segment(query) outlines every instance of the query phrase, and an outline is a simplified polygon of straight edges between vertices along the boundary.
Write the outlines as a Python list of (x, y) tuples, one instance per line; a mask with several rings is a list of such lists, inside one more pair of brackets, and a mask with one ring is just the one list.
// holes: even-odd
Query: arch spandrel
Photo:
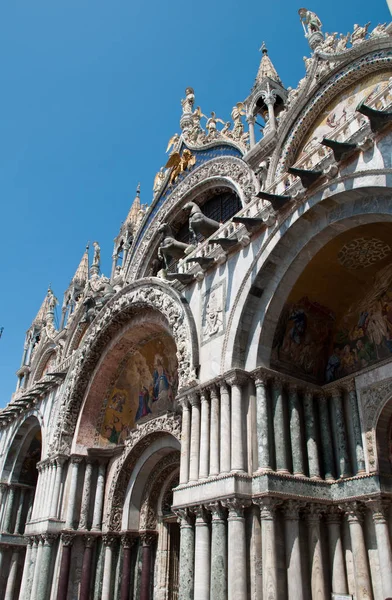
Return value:
[(125, 330), (132, 319), (142, 311), (153, 314), (172, 336), (176, 349), (178, 368), (178, 389), (183, 390), (196, 384), (196, 369), (198, 365), (198, 345), (195, 325), (189, 308), (176, 291), (160, 280), (151, 278), (132, 284), (125, 288), (110, 301), (92, 323), (81, 347), (65, 387), (59, 421), (54, 438), (54, 450), (68, 452), (71, 446), (78, 420), (80, 421), (81, 408), (87, 397), (88, 392), (111, 345), (116, 338), (121, 338), (121, 332)]

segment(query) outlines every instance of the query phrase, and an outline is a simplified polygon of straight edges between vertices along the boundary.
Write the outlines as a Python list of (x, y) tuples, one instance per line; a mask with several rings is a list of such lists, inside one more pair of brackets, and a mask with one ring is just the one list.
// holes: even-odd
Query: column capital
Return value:
[(189, 403), (190, 403), (192, 407), (199, 406), (200, 406), (200, 398), (198, 394), (194, 393), (193, 393), (188, 396)]
[(150, 546), (153, 544), (157, 537), (157, 533), (154, 531), (141, 531), (143, 532), (139, 532), (141, 541), (143, 546)]
[(71, 463), (74, 464), (78, 464), (82, 463), (85, 457), (83, 456), (77, 455), (73, 455), (75, 456), (71, 456)]
[(58, 538), (58, 535), (54, 534), (45, 533), (41, 536), (44, 547), (45, 546), (52, 546)]
[(66, 533), (62, 533), (61, 535), (61, 539), (62, 545), (68, 547), (72, 546), (75, 538), (75, 536), (74, 534)]
[(115, 544), (117, 537), (111, 533), (107, 533), (102, 536), (103, 543), (105, 546), (106, 547), (111, 547)]
[(340, 524), (342, 519), (342, 515), (343, 513), (341, 507), (335, 505), (328, 507), (326, 514), (326, 517), (327, 523), (332, 524)]
[(272, 378), (272, 382), (273, 390), (281, 392), (283, 389), (283, 388), (285, 381), (283, 377), (279, 376), (275, 376)]
[(217, 386), (214, 382), (214, 384), (207, 386), (206, 390), (207, 389), (210, 395), (210, 398), (213, 399), (218, 398), (218, 391)]
[(273, 520), (277, 506), (282, 502), (276, 498), (272, 497), (262, 497), (260, 498), (254, 498), (252, 502), (259, 506), (260, 512), (260, 516), (262, 520)]
[(223, 522), (225, 521), (227, 516), (227, 512), (220, 502), (213, 502), (206, 505), (212, 516), (212, 522), (222, 521)]
[(221, 393), (224, 392), (228, 393), (229, 391), (228, 385), (226, 381), (225, 380), (221, 380), (219, 383), (220, 391)]
[(196, 517), (196, 520), (195, 525), (197, 526), (198, 524), (207, 523), (209, 522), (209, 516), (205, 506), (203, 505), (197, 505), (199, 506), (194, 506), (193, 509), (192, 509)]
[(379, 498), (374, 499), (369, 500), (371, 501), (366, 502), (366, 506), (368, 506), (371, 510), (374, 523), (386, 523), (388, 516), (388, 512), (390, 504), (385, 499)]
[(8, 488), (8, 484), (4, 482), (1, 482), (0, 485), (0, 491), (3, 492)]
[(61, 456), (57, 456), (55, 459), (57, 466), (57, 467), (61, 467), (65, 464), (69, 457), (63, 455)]
[(328, 392), (332, 398), (341, 398), (342, 394), (342, 388), (339, 386), (334, 386), (330, 388), (328, 388)]
[(83, 537), (83, 541), (86, 548), (91, 548), (93, 547), (96, 540), (96, 536), (90, 535), (84, 535)]
[(263, 385), (267, 385), (269, 380), (271, 379), (271, 375), (262, 369), (258, 369), (252, 373), (252, 378), (254, 379), (256, 388), (257, 387)]
[(252, 124), (254, 125), (256, 121), (256, 117), (253, 115), (248, 115), (246, 118), (246, 120), (248, 124)]
[(290, 381), (288, 384), (288, 391), (290, 395), (297, 395), (299, 390), (299, 385), (295, 382)]
[(246, 498), (230, 498), (222, 501), (222, 506), (228, 509), (229, 513), (228, 514), (228, 520), (233, 520), (240, 519), (244, 518), (244, 510), (251, 505), (251, 501)]
[(227, 383), (231, 386), (236, 386), (241, 387), (246, 384), (249, 380), (249, 374), (243, 371), (237, 370), (234, 371), (229, 373), (225, 375), (225, 379)]
[(303, 390), (304, 399), (307, 400), (313, 400), (314, 394), (314, 389), (313, 389), (309, 387), (304, 387)]
[(360, 503), (354, 500), (354, 502), (341, 505), (342, 511), (343, 509), (348, 519), (349, 524), (357, 522), (362, 522), (363, 518), (364, 506)]
[(286, 501), (283, 506), (284, 515), (284, 519), (287, 520), (292, 520), (294, 521), (299, 520), (299, 513), (302, 507), (301, 503), (297, 501), (291, 500)]
[(35, 536), (28, 536), (24, 539), (27, 539), (27, 546), (32, 547), (34, 543), (35, 539)]
[(182, 412), (191, 410), (190, 409), (190, 405), (189, 398), (186, 396), (179, 399), (178, 398), (178, 403), (180, 406), (182, 410)]
[(344, 387), (347, 392), (356, 392), (355, 379), (351, 379), (348, 381), (344, 382)]
[(181, 508), (179, 509), (174, 509), (173, 511), (176, 515), (177, 516), (177, 520), (180, 524), (180, 527), (192, 527), (193, 523), (193, 517), (191, 513), (188, 508)]
[(208, 389), (206, 388), (200, 391), (200, 402), (201, 404), (205, 403), (209, 403), (209, 396)]
[(135, 543), (136, 539), (134, 534), (130, 533), (123, 533), (121, 536), (121, 544), (124, 549), (130, 549)]
[(326, 510), (326, 507), (322, 505), (315, 503), (311, 503), (306, 506), (306, 517), (309, 523), (318, 523), (320, 520), (323, 514)]

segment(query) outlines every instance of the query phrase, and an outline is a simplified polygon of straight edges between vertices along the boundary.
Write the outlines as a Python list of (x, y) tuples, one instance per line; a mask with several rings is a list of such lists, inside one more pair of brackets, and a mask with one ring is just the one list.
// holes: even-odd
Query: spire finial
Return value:
[(136, 193), (137, 196), (140, 196), (140, 181), (137, 186)]
[(268, 54), (268, 50), (266, 45), (265, 42), (266, 41), (263, 41), (261, 47), (260, 46), (260, 51), (264, 54)]

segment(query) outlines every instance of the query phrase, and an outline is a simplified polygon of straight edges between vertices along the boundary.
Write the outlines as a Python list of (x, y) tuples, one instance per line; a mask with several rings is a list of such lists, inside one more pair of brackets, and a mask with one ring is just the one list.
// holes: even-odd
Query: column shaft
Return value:
[(220, 386), (221, 415), (220, 426), (220, 472), (225, 473), (230, 472), (231, 468), (231, 416), (230, 397), (228, 387), (226, 383), (222, 382)]
[(4, 600), (14, 600), (15, 587), (19, 557), (19, 553), (18, 550), (14, 550), (12, 554), (10, 568), (8, 576), (6, 588), (5, 593)]
[(392, 551), (388, 525), (386, 518), (387, 507), (380, 501), (375, 501), (371, 506), (376, 536), (379, 561), (380, 570), (383, 594), (384, 598), (392, 597)]
[(210, 455), (209, 474), (213, 476), (219, 474), (219, 399), (215, 388), (212, 388), (210, 392), (211, 421), (210, 434)]
[(342, 398), (340, 389), (336, 389), (332, 391), (335, 416), (335, 427), (336, 449), (338, 472), (340, 478), (347, 477), (350, 473), (349, 460), (348, 455), (346, 430)]
[(365, 473), (365, 464), (363, 447), (362, 442), (362, 436), (359, 413), (358, 406), (357, 396), (354, 383), (352, 383), (349, 389), (348, 393), (348, 397), (350, 404), (352, 422), (354, 435), (355, 453), (355, 457), (357, 465), (357, 473)]
[(92, 530), (99, 531), (101, 528), (101, 524), (103, 503), (105, 482), (105, 472), (106, 468), (105, 464), (101, 463), (99, 465), (97, 481), (94, 508)]
[(15, 490), (14, 486), (9, 486), (8, 491), (3, 526), (3, 531), (11, 533), (12, 518), (13, 514), (15, 495)]
[(31, 596), (30, 600), (37, 600), (37, 593), (41, 570), (41, 562), (43, 546), (43, 542), (42, 537), (38, 543), (35, 562), (34, 567), (31, 592)]
[(55, 540), (55, 536), (48, 534), (44, 534), (44, 543), (42, 549), (42, 557), (41, 561), (40, 570), (39, 583), (37, 593), (37, 600), (47, 600), (51, 587), (52, 582), (51, 573), (51, 566), (52, 552), (53, 544)]
[(206, 513), (204, 509), (199, 509), (196, 511), (195, 534), (195, 570), (194, 593), (195, 600), (210, 600), (210, 537), (209, 526)]
[(66, 517), (65, 528), (68, 529), (73, 529), (76, 497), (77, 489), (78, 472), (79, 466), (81, 459), (80, 457), (73, 457), (71, 464), (71, 479), (69, 495), (68, 502), (68, 508)]
[(302, 571), (299, 535), (299, 506), (290, 500), (287, 504), (285, 512), (285, 535), (286, 557), (287, 578), (288, 592), (288, 600), (303, 600), (304, 596), (304, 589)]
[(336, 594), (341, 594), (343, 595), (348, 593), (347, 577), (346, 572), (341, 533), (341, 517), (339, 511), (334, 511), (332, 508), (327, 516), (328, 528), (329, 552), (332, 575), (332, 592)]
[(113, 547), (114, 539), (110, 536), (106, 536), (104, 539), (105, 548), (104, 565), (104, 569), (102, 587), (102, 596), (101, 600), (111, 600), (112, 571)]
[[(24, 563), (23, 570), (21, 585), (19, 596), (20, 600), (23, 600), (28, 597), (28, 588), (27, 584), (28, 584), (29, 573), (31, 564), (32, 556), (33, 538), (29, 536), (28, 540), (25, 557)], [(0, 571), (1, 573), (1, 568)]]
[(142, 571), (141, 575), (140, 596), (140, 600), (150, 600), (151, 579), (152, 555), (152, 544), (155, 537), (154, 535), (147, 533), (141, 535), (142, 545)]
[(59, 458), (55, 460), (57, 464), (56, 468), (54, 488), (52, 498), (51, 505), (50, 516), (54, 518), (58, 518), (58, 507), (62, 477), (64, 460), (63, 458)]
[(269, 424), (267, 386), (267, 380), (260, 376), (255, 380), (256, 392), (256, 420), (257, 434), (258, 456), (258, 471), (270, 471), (271, 469), (270, 449), (269, 440)]
[(197, 481), (199, 477), (199, 465), (200, 443), (200, 406), (199, 399), (196, 395), (192, 396), (191, 403), (192, 407), (191, 414), (191, 433), (190, 456), (190, 462), (189, 477), (190, 481)]
[(275, 379), (273, 386), (273, 412), (274, 434), (276, 465), (276, 471), (287, 473), (288, 472), (287, 463), (287, 454), (283, 407), (283, 390), (282, 383), (279, 379)]
[(244, 505), (242, 501), (235, 499), (225, 502), (229, 510), (228, 519), (228, 600), (247, 600), (247, 581), (246, 558), (246, 541), (244, 512)]
[(226, 526), (225, 522), (226, 518), (223, 510), (218, 503), (209, 506), (212, 512), (211, 539), (211, 571), (210, 598), (216, 600), (227, 600), (227, 549)]
[(21, 488), (20, 491), (19, 499), (18, 504), (18, 508), (15, 522), (14, 533), (17, 534), (20, 532), (21, 522), (24, 505), (25, 492), (25, 488)]
[(320, 479), (320, 470), (317, 445), (316, 436), (316, 431), (313, 401), (313, 394), (310, 390), (305, 391), (303, 400), (304, 404), (305, 425), (306, 433), (306, 440), (308, 459), (309, 477), (317, 479)]
[(278, 598), (277, 566), (276, 555), (276, 548), (274, 512), (275, 502), (271, 499), (265, 498), (258, 501), (260, 508), (262, 542), (263, 588), (263, 599), (266, 598), (268, 600)]
[(231, 471), (245, 471), (244, 449), (243, 428), (243, 421), (242, 388), (239, 382), (233, 382), (231, 386)]
[(328, 398), (322, 395), (318, 397), (319, 403), (320, 425), (323, 464), (325, 480), (334, 480), (335, 478), (333, 447), (329, 413), (328, 406)]
[[(125, 535), (122, 537), (123, 553), (122, 574), (121, 583), (120, 600), (129, 600), (129, 591), (131, 576), (131, 560), (132, 544), (132, 540), (129, 536)], [(88, 600), (87, 596), (84, 600)]]
[(199, 475), (199, 479), (207, 478), (209, 473), (209, 448), (210, 428), (209, 401), (205, 394), (201, 394), (201, 416), (200, 439), (200, 456)]
[(289, 412), (290, 434), (292, 453), (293, 475), (304, 475), (305, 471), (305, 466), (303, 452), (302, 438), (300, 414), (300, 406), (297, 388), (296, 386), (290, 386), (289, 391)]
[(353, 559), (356, 590), (356, 600), (372, 600), (373, 598), (368, 559), (362, 527), (360, 509), (354, 504), (347, 509)]
[(195, 549), (194, 528), (190, 518), (186, 510), (180, 512), (180, 536), (179, 585), (179, 600), (193, 600), (194, 594), (194, 557)]
[[(86, 536), (84, 540), (85, 546), (83, 557), (82, 572), (82, 576), (80, 590), (80, 600), (89, 600), (90, 596), (91, 574), (93, 551), (93, 546), (95, 541), (94, 537), (90, 536)], [(128, 597), (129, 595), (129, 587), (128, 589)], [(120, 600), (123, 600), (122, 596)]]
[(62, 552), (58, 584), (57, 600), (66, 600), (68, 592), (69, 577), (70, 571), (70, 565), (72, 545), (72, 540), (73, 536), (69, 536), (65, 534), (62, 537)]
[(87, 461), (86, 465), (84, 481), (83, 490), (81, 509), (80, 514), (79, 529), (83, 530), (87, 529), (88, 523), (88, 519), (90, 502), (91, 482), (93, 466), (91, 461)]
[(308, 516), (309, 540), (309, 551), (311, 563), (311, 584), (312, 598), (317, 598), (317, 600), (329, 600), (326, 589), (325, 569), (326, 565), (325, 561), (323, 560), (321, 540), (320, 523), (321, 514), (319, 507), (311, 504)]
[(189, 404), (187, 400), (182, 400), (182, 421), (181, 444), (180, 474), (180, 478), (179, 483), (184, 484), (188, 482), (189, 478), (189, 471), (190, 449), (190, 411)]

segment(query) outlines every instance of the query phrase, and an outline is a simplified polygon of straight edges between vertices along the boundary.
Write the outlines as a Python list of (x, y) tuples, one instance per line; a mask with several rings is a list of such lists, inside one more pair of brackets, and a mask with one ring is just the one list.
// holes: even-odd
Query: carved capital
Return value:
[(44, 546), (52, 546), (58, 538), (58, 535), (46, 533), (41, 536)]
[(340, 524), (342, 519), (342, 512), (341, 507), (337, 506), (330, 506), (327, 511), (326, 514), (326, 519), (329, 524)]
[(188, 508), (183, 508), (185, 509), (174, 509), (173, 511), (176, 515), (177, 516), (177, 520), (180, 524), (180, 527), (192, 527), (193, 523), (193, 517), (191, 513)]
[(180, 399), (179, 398), (178, 403), (182, 410), (182, 412), (188, 411), (190, 410), (190, 406), (189, 399), (186, 397), (184, 397)]
[(157, 537), (157, 533), (153, 531), (142, 531), (144, 532), (140, 532), (140, 538), (143, 546), (152, 546), (155, 541)]
[(188, 397), (188, 399), (192, 407), (196, 406), (200, 406), (200, 397), (195, 392)]
[(61, 541), (63, 545), (64, 546), (68, 547), (72, 546), (76, 535), (67, 533), (62, 533), (61, 536)]
[(275, 376), (273, 379), (273, 391), (276, 393), (282, 393), (283, 390), (284, 380), (282, 377)]
[(83, 538), (84, 544), (86, 548), (91, 548), (94, 546), (96, 538), (96, 536), (88, 535), (84, 535)]
[(244, 519), (244, 512), (245, 508), (250, 507), (251, 501), (245, 498), (232, 498), (222, 501), (222, 505), (227, 508), (229, 512), (228, 515), (228, 520)]
[(72, 456), (71, 459), (72, 464), (79, 464), (83, 462), (84, 458), (83, 456)]
[(266, 386), (271, 377), (267, 372), (262, 369), (258, 369), (252, 373), (252, 378), (254, 379), (256, 388), (257, 387), (262, 385)]
[(214, 384), (211, 385), (206, 388), (208, 390), (210, 395), (210, 399), (217, 399), (218, 397), (218, 393), (217, 386)]
[(135, 543), (136, 539), (134, 535), (129, 533), (125, 533), (121, 535), (121, 543), (124, 549), (130, 549)]
[(263, 497), (259, 498), (252, 499), (254, 503), (259, 506), (260, 512), (260, 518), (263, 520), (273, 520), (275, 515), (276, 507), (281, 503), (278, 499), (271, 497)]
[(61, 467), (65, 464), (69, 457), (65, 456), (57, 456), (55, 460), (56, 460), (57, 466), (57, 467)]
[(222, 381), (219, 383), (221, 395), (226, 393), (227, 395), (229, 392), (228, 383), (227, 385), (226, 381)]
[(390, 504), (386, 501), (380, 498), (379, 499), (375, 499), (368, 502), (367, 501), (367, 505), (371, 510), (374, 523), (386, 523), (387, 521)]
[(345, 513), (349, 524), (360, 522), (362, 522), (363, 518), (364, 506), (360, 503), (355, 501), (351, 503), (347, 503), (341, 506)]
[(290, 501), (285, 502), (283, 506), (284, 514), (284, 518), (287, 520), (299, 520), (299, 513), (301, 508), (301, 504), (299, 502), (292, 500), (288, 500)]
[(341, 387), (338, 386), (334, 386), (334, 387), (328, 389), (328, 391), (332, 398), (338, 398), (340, 399), (342, 395), (342, 391)]
[(212, 502), (207, 505), (208, 510), (211, 512), (212, 517), (212, 521), (213, 523), (219, 521), (225, 521), (227, 516), (227, 512), (220, 502)]
[(209, 403), (208, 390), (204, 389), (206, 390), (202, 390), (200, 394), (200, 400), (201, 404), (205, 403)]
[(313, 523), (318, 523), (320, 520), (323, 514), (326, 510), (326, 507), (323, 506), (315, 503), (311, 503), (307, 505), (306, 510), (306, 515), (308, 522)]
[(116, 541), (116, 536), (110, 533), (107, 533), (102, 536), (103, 543), (105, 547), (113, 547)]
[(245, 385), (249, 380), (249, 375), (246, 373), (242, 371), (235, 371), (226, 375), (225, 378), (226, 382), (231, 386), (236, 386), (241, 387)]
[(355, 380), (354, 379), (348, 380), (350, 381), (345, 382), (344, 386), (347, 392), (356, 392)]
[(203, 524), (208, 523), (209, 519), (209, 516), (205, 506), (203, 505), (199, 505), (192, 508), (193, 511), (196, 517), (195, 526)]

